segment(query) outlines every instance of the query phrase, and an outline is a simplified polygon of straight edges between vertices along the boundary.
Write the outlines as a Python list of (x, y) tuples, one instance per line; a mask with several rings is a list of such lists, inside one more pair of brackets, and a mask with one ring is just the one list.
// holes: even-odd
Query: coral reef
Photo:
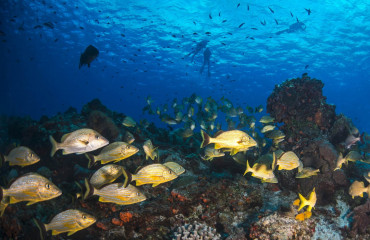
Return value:
[(217, 233), (216, 229), (213, 228), (203, 223), (199, 223), (195, 221), (193, 224), (186, 224), (182, 226), (177, 228), (175, 232), (173, 233), (174, 237), (173, 239), (176, 240), (189, 239), (187, 240), (197, 239), (212, 240), (216, 240), (221, 239), (221, 235)]

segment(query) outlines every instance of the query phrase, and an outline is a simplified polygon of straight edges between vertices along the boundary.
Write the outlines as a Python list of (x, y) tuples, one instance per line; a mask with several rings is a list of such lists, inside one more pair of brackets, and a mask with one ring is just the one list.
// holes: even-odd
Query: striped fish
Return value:
[(167, 162), (163, 164), (165, 166), (169, 168), (173, 171), (175, 172), (175, 174), (179, 176), (180, 175), (185, 172), (185, 169), (179, 164), (175, 162)]
[(277, 159), (276, 164), (278, 167), (279, 165), (278, 170), (292, 170), (299, 167), (300, 165), (300, 161), (298, 157), (294, 152), (290, 151), (287, 152), (285, 152)]
[(155, 187), (162, 183), (164, 183), (172, 180), (178, 177), (178, 176), (174, 171), (167, 167), (161, 164), (150, 164), (140, 169), (136, 174), (132, 174), (123, 169), (123, 173), (125, 177), (125, 181), (124, 184), (125, 188), (131, 181), (136, 181), (136, 186), (138, 186), (146, 184), (152, 184), (153, 187)]
[(120, 205), (127, 205), (136, 203), (141, 202), (146, 200), (146, 196), (142, 193), (141, 193), (139, 189), (131, 185), (125, 187), (118, 183), (114, 183), (107, 185), (100, 189), (94, 188), (85, 178), (85, 183), (87, 191), (84, 196), (84, 200), (85, 199), (93, 195), (99, 196), (99, 202), (107, 202), (114, 203)]
[(47, 231), (51, 230), (53, 236), (61, 233), (68, 232), (68, 236), (69, 236), (77, 232), (90, 226), (96, 222), (96, 218), (79, 210), (71, 209), (62, 212), (58, 214), (53, 218), (49, 224), (45, 224), (36, 219), (33, 219), (40, 231), (41, 240), (45, 239)]
[(95, 156), (91, 154), (88, 153), (84, 155), (89, 159), (89, 168), (96, 163), (100, 161), (102, 165), (111, 162), (117, 162), (127, 158), (135, 154), (140, 150), (134, 146), (129, 144), (125, 142), (115, 142), (103, 148), (99, 155)]
[(95, 188), (100, 188), (104, 185), (110, 183), (111, 183), (119, 177), (122, 173), (122, 167), (118, 165), (113, 164), (109, 164), (102, 167), (95, 172), (91, 177), (89, 181)]
[(26, 166), (31, 165), (40, 161), (40, 157), (27, 147), (21, 146), (20, 146), (11, 150), (8, 156), (4, 156), (4, 162), (9, 162), (9, 166), (12, 166), (17, 165), (22, 167)]
[(9, 204), (17, 203), (23, 201), (28, 201), (27, 206), (38, 202), (52, 199), (57, 197), (62, 194), (61, 190), (49, 180), (42, 176), (36, 173), (28, 173), (18, 178), (12, 183), (8, 189), (0, 188), (0, 194), (1, 200), (4, 198), (9, 198), (8, 200)]

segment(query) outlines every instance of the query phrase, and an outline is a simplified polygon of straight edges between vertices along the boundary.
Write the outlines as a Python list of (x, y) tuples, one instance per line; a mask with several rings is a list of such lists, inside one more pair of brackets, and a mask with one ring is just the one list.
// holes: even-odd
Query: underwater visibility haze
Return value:
[(370, 239), (370, 138), (368, 94), (370, 90), (370, 4), (367, 0), (289, 1), (212, 1), (80, 0), (76, 1), (36, 0), (1, 0), (0, 5), (0, 77), (1, 81), (0, 132), (1, 175), (0, 180), (0, 239), (82, 239)]

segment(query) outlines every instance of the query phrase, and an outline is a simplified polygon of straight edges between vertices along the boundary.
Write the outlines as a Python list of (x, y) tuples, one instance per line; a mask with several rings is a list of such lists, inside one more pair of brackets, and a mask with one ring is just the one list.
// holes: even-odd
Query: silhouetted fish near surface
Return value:
[(80, 58), (79, 69), (84, 65), (88, 65), (88, 67), (90, 67), (90, 63), (99, 55), (99, 53), (98, 49), (91, 45), (89, 45), (81, 55)]
[(243, 23), (239, 25), (239, 29), (240, 28), (246, 23)]
[(274, 13), (274, 11), (269, 7), (268, 7), (271, 12)]
[(309, 16), (311, 14), (311, 10), (310, 9), (306, 9), (305, 7), (305, 9), (307, 12)]

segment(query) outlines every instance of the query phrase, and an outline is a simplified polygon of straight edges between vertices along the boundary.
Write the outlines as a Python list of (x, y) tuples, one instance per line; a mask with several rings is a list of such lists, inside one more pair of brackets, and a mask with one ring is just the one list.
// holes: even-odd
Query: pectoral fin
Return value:
[(161, 183), (156, 183), (151, 185), (153, 186), (151, 187), (155, 187), (159, 185)]
[(27, 206), (37, 203), (37, 201), (31, 201), (26, 204)]
[(61, 233), (55, 230), (52, 230), (52, 235), (54, 236), (59, 234)]
[(20, 200), (18, 200), (13, 197), (10, 197), (9, 200), (9, 204), (12, 204), (17, 203), (22, 201)]
[(74, 231), (72, 231), (68, 232), (67, 236), (69, 236), (77, 232), (78, 230)]

